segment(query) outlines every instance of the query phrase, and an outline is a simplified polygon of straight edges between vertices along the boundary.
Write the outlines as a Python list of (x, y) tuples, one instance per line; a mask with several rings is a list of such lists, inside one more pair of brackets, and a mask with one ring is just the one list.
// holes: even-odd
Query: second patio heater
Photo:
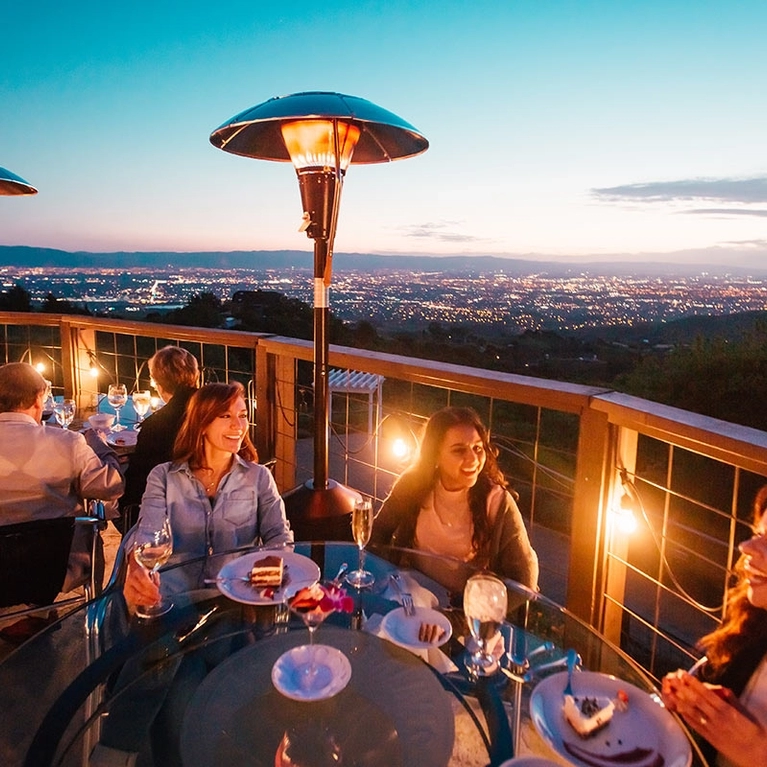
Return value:
[(215, 130), (209, 139), (213, 145), (227, 152), (253, 158), (294, 163), (298, 178), (303, 208), (302, 230), (314, 241), (314, 479), (285, 494), (286, 509), (298, 537), (338, 537), (329, 518), (338, 517), (347, 538), (349, 534), (347, 516), (359, 494), (328, 478), (329, 403), (328, 398), (328, 321), (333, 247), (343, 179), (349, 164), (369, 164), (387, 162), (420, 154), (428, 148), (428, 140), (412, 126), (394, 114), (362, 98), (331, 92), (305, 92), (271, 99), (240, 113)]
[(0, 195), (33, 195), (38, 193), (38, 190), (23, 179), (5, 168), (0, 167)]

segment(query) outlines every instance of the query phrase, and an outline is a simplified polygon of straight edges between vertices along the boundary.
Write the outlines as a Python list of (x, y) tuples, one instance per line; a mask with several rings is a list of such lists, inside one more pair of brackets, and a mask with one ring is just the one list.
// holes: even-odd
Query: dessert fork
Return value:
[(413, 616), (415, 613), (415, 608), (412, 595), (404, 590), (399, 573), (391, 573), (390, 579), (396, 590), (399, 594), (404, 611), (407, 616)]

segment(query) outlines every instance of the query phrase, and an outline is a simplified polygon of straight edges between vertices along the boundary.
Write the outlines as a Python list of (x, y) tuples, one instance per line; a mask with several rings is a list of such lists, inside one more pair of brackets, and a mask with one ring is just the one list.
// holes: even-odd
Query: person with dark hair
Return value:
[(701, 639), (697, 645), (706, 654), (696, 673), (677, 671), (665, 676), (662, 683), (662, 698), (667, 708), (678, 713), (690, 727), (708, 742), (704, 746), (711, 763), (723, 767), (752, 767), (759, 764), (767, 764), (767, 484), (755, 496), (753, 536), (740, 544), (741, 556), (736, 565), (737, 583), (728, 591), (724, 619), (718, 628)]
[(537, 555), (531, 546), (525, 526), (515, 500), (497, 463), (497, 449), (491, 444), (488, 431), (475, 411), (470, 408), (448, 407), (433, 414), (427, 422), (416, 460), (396, 481), (375, 522), (372, 538), (373, 542), (417, 549), (468, 562), (519, 582), (532, 589), (537, 589), (539, 571)]
[[(169, 515), (173, 538), (173, 562), (252, 545), (293, 543), (293, 535), (286, 517), (284, 505), (271, 472), (256, 462), (256, 451), (249, 437), (249, 426), (244, 389), (240, 383), (212, 383), (199, 388), (189, 400), (186, 417), (175, 441), (173, 461), (158, 465), (150, 473), (142, 500), (138, 524), (157, 528), (165, 513)], [(124, 592), (128, 605), (157, 603), (160, 595), (158, 583), (129, 557)], [(176, 586), (169, 582), (165, 585), (171, 592)], [(203, 572), (202, 578), (212, 576)]]
[(145, 419), (141, 425), (135, 449), (131, 456), (125, 475), (125, 492), (120, 501), (120, 508), (124, 517), (122, 527), (124, 533), (136, 522), (137, 509), (144, 491), (149, 473), (157, 465), (171, 460), (174, 442), (183, 421), (187, 403), (198, 387), (199, 377), (198, 363), (194, 355), (179, 346), (169, 345), (158, 350), (148, 361), (148, 368), (155, 388), (165, 405)]

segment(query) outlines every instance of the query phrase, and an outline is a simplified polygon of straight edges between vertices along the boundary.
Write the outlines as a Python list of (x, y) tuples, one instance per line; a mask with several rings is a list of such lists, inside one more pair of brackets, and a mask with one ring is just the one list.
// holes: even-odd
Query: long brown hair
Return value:
[[(187, 461), (191, 469), (205, 468), (204, 440), (203, 432), (215, 419), (227, 411), (237, 398), (245, 398), (244, 387), (238, 382), (231, 383), (213, 383), (205, 385), (194, 393), (187, 404), (185, 418), (174, 443), (173, 460), (178, 463)], [(257, 452), (246, 430), (238, 456), (249, 461), (258, 461)]]
[[(719, 627), (699, 641), (698, 645), (707, 655), (709, 667), (713, 675), (720, 675), (732, 662), (737, 660), (743, 653), (756, 652), (767, 643), (767, 610), (753, 605), (748, 598), (748, 582), (744, 575), (745, 556), (741, 556), (736, 564), (734, 571), (738, 578), (736, 584), (728, 592), (727, 606), (724, 618)], [(757, 492), (754, 503), (754, 523), (758, 525), (767, 510), (767, 484)]]
[(494, 485), (507, 486), (506, 480), (497, 463), (498, 449), (491, 443), (489, 433), (476, 411), (468, 407), (446, 407), (434, 413), (426, 423), (418, 452), (413, 462), (398, 479), (392, 489), (392, 494), (408, 497), (420, 507), (428, 493), (434, 488), (438, 477), (437, 466), (439, 452), (449, 429), (456, 426), (469, 426), (474, 428), (482, 442), (486, 458), (485, 463), (474, 486), (469, 489), (468, 495), (473, 524), (472, 542), (478, 561), (489, 560), (490, 528), (486, 505), (488, 494)]

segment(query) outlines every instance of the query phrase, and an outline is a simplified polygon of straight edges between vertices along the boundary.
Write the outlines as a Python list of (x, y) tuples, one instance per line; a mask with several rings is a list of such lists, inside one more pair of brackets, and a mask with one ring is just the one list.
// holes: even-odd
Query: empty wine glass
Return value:
[(143, 421), (151, 406), (151, 394), (149, 390), (140, 390), (132, 393), (132, 399), (134, 410), (138, 418), (138, 423), (134, 425), (134, 429), (140, 428), (140, 425)]
[(346, 581), (351, 585), (359, 589), (371, 586), (375, 582), (374, 574), (364, 569), (364, 550), (370, 539), (372, 534), (374, 518), (372, 500), (368, 497), (363, 496), (355, 501), (351, 522), (353, 537), (358, 547), (359, 560), (357, 569), (347, 574)]
[(121, 431), (127, 428), (120, 424), (120, 409), (127, 403), (127, 390), (125, 384), (110, 384), (108, 391), (108, 401), (115, 411), (116, 416), (114, 425), (112, 427), (112, 431)]
[(56, 401), (54, 405), (54, 412), (56, 420), (64, 429), (68, 429), (74, 418), (76, 411), (76, 405), (74, 399), (64, 399), (60, 401)]
[(500, 627), (506, 616), (507, 604), (507, 592), (505, 584), (497, 577), (484, 573), (480, 573), (469, 578), (464, 589), (463, 602), (464, 614), (477, 649), (472, 653), (470, 659), (473, 666), (480, 673), (489, 673), (489, 669), (495, 664), (496, 660), (488, 648), (490, 641), (500, 634)]
[[(151, 578), (156, 582), (158, 581), (157, 570), (168, 561), (172, 554), (173, 549), (172, 532), (169, 518), (166, 512), (158, 524), (153, 525), (147, 520), (142, 520), (139, 524), (135, 533), (133, 544), (133, 554), (136, 561), (149, 572)], [(139, 617), (150, 619), (164, 614), (172, 608), (173, 603), (161, 597), (159, 602), (152, 605), (141, 605), (136, 607), (136, 613)]]

